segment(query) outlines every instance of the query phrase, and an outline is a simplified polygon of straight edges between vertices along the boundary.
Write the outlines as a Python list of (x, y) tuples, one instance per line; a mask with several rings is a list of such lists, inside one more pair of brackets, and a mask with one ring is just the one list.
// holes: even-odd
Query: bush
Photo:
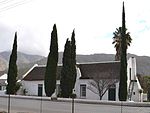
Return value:
[(15, 91), (17, 92), (20, 88), (20, 87), (23, 85), (19, 82), (16, 83)]
[(70, 98), (76, 98), (77, 97), (76, 94), (74, 94), (74, 93), (70, 95)]

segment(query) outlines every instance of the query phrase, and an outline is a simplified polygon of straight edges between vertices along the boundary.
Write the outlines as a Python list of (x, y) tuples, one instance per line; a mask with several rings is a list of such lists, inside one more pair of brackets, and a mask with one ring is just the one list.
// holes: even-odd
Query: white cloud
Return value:
[[(106, 0), (62, 0), (64, 1), (56, 0), (33, 0), (30, 2), (16, 7), (0, 13), (0, 23), (3, 23), (2, 27), (9, 27), (4, 31), (11, 32), (9, 35), (5, 35), (6, 32), (0, 31), (1, 35), (8, 37), (5, 39), (0, 37), (0, 43), (6, 42), (8, 45), (0, 44), (2, 49), (0, 51), (9, 49), (11, 45), (13, 37), (13, 32), (17, 30), (18, 34), (19, 50), (32, 54), (38, 54), (47, 56), (49, 49), (51, 31), (54, 23), (56, 23), (58, 32), (59, 51), (64, 51), (64, 46), (66, 39), (71, 37), (72, 30), (75, 28), (77, 47), (77, 53), (87, 54), (98, 53), (114, 53), (115, 55), (115, 50), (112, 44), (112, 34), (115, 30), (117, 28), (121, 26), (121, 22), (122, 6), (122, 0), (112, 0), (114, 1)], [(125, 0), (126, 20), (126, 24), (129, 32), (130, 32), (133, 39), (133, 42), (131, 46), (128, 51), (139, 55), (149, 55), (150, 57), (150, 52), (145, 48), (150, 48), (148, 43), (150, 30), (150, 17), (149, 15), (150, 9), (148, 0)], [(19, 0), (13, 0), (18, 1)], [(0, 9), (1, 12), (1, 6)]]

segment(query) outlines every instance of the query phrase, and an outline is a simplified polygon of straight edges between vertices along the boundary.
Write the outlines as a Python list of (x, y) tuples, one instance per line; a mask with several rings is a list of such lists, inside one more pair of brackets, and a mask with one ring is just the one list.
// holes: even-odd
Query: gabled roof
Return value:
[[(109, 62), (99, 62), (85, 63), (81, 63), (76, 65), (79, 67), (81, 74), (80, 80), (81, 79), (96, 79), (94, 78), (103, 79), (119, 79), (120, 71), (120, 62), (116, 61), (113, 61)], [(45, 65), (41, 66), (35, 65), (36, 66), (32, 66), (34, 67), (32, 68), (26, 73), (24, 78), (22, 79), (28, 81), (33, 81), (44, 80), (45, 71), (46, 67)], [(61, 71), (62, 66), (59, 65), (57, 68), (57, 80), (59, 80), (60, 79)]]
[(86, 63), (78, 64), (78, 66), (80, 69), (81, 75), (80, 79), (119, 79), (120, 71), (120, 62), (116, 61), (111, 61), (109, 62), (102, 62), (90, 63)]
[[(35, 81), (44, 80), (45, 73), (46, 67), (45, 65), (39, 66), (41, 65), (37, 66), (39, 65), (35, 66), (28, 72), (27, 73), (23, 79), (23, 80), (30, 81)], [(57, 75), (56, 79), (60, 80), (58, 79), (60, 79), (61, 67), (62, 66), (58, 66), (57, 69)]]

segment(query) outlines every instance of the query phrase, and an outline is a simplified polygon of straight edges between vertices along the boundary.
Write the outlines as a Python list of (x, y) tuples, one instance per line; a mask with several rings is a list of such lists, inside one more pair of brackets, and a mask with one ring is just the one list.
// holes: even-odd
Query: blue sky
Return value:
[[(54, 23), (57, 25), (58, 35), (59, 51), (63, 51), (66, 39), (71, 37), (71, 34), (74, 28), (75, 29), (77, 48), (77, 54), (87, 54), (102, 53), (115, 54), (114, 44), (112, 46), (112, 41), (113, 33), (117, 28), (121, 26), (122, 8), (122, 0), (60, 0), (0, 0), (0, 51), (11, 50), (15, 31), (19, 32), (18, 33), (18, 50), (26, 53), (33, 54), (37, 54), (47, 56), (49, 49), (50, 40), (52, 28)], [(150, 37), (150, 13), (149, 0), (125, 0), (126, 21), (126, 25), (128, 30), (131, 34), (133, 41), (131, 45), (128, 50), (129, 53), (140, 55), (145, 55), (150, 56), (150, 43), (149, 45)]]

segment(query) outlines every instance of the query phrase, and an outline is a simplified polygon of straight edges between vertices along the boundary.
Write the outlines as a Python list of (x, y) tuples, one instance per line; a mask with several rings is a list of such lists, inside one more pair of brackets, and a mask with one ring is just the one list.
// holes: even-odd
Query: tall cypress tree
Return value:
[(17, 63), (16, 65), (17, 57), (17, 31), (15, 34), (13, 46), (12, 52), (10, 56), (9, 65), (8, 72), (7, 83), (8, 83), (6, 88), (7, 92), (5, 93), (10, 94), (15, 94), (16, 93), (16, 89), (17, 75), (18, 70), (17, 69)]
[(126, 40), (125, 34), (126, 34), (125, 17), (125, 12), (124, 3), (123, 1), (123, 5), (122, 20), (122, 26), (121, 41), (121, 63), (120, 72), (120, 76), (119, 91), (119, 100), (122, 101), (126, 101), (127, 97), (127, 57), (126, 59), (127, 55), (127, 51)]
[(49, 53), (46, 67), (45, 76), (44, 85), (45, 83), (45, 90), (46, 96), (50, 97), (55, 91), (56, 87), (56, 74), (57, 70), (58, 56), (58, 46), (57, 31), (56, 24), (54, 24), (53, 29), (51, 33), (51, 40), (50, 49), (50, 53)]
[(72, 92), (72, 84), (71, 86), (72, 82), (71, 71), (72, 70), (71, 65), (71, 59), (72, 61), (71, 56), (71, 44), (68, 38), (66, 41), (64, 52), (63, 54), (63, 58), (62, 60), (63, 64), (61, 72), (61, 78), (60, 82), (61, 92), (61, 96), (67, 98), (69, 97)]
[(76, 69), (76, 51), (75, 36), (74, 30), (73, 30), (71, 38), (71, 40), (70, 42), (68, 38), (66, 41), (65, 47), (64, 51), (63, 56), (63, 66), (61, 72), (61, 78), (60, 82), (61, 90), (61, 96), (67, 98), (70, 96), (71, 96), (73, 90), (75, 85), (76, 79), (76, 74), (77, 76)]
[(72, 68), (71, 66), (72, 70), (71, 75), (72, 73), (71, 77), (72, 75), (72, 91), (75, 85), (77, 73), (76, 70), (76, 48), (75, 35), (75, 31), (73, 30), (71, 38), (71, 62)]

